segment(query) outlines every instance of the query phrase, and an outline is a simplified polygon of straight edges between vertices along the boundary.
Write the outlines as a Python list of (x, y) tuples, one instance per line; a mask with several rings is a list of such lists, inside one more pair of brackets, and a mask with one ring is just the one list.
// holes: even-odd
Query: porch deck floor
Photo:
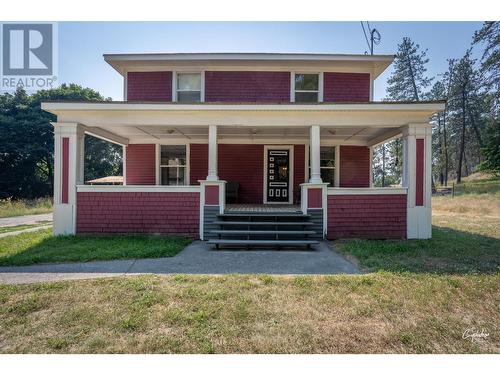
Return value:
[(241, 212), (262, 213), (302, 213), (301, 209), (299, 205), (293, 205), (285, 204), (287, 205), (259, 204), (226, 204), (225, 213), (237, 213)]

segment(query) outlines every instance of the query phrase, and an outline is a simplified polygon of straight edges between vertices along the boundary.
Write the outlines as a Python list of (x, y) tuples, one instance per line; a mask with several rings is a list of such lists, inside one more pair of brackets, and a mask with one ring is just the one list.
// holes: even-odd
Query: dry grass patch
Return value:
[(474, 218), (487, 216), (496, 219), (500, 219), (500, 194), (472, 194), (462, 195), (454, 197), (449, 196), (437, 196), (432, 198), (432, 203), (433, 215), (437, 216), (450, 215), (469, 216)]
[(48, 213), (52, 212), (53, 208), (52, 199), (50, 198), (37, 198), (39, 199), (27, 200), (14, 200), (8, 199), (0, 200), (0, 218), (5, 217), (11, 217), (27, 215), (31, 215)]
[[(295, 277), (271, 276), (148, 276), (52, 283), (24, 286), (0, 286), (0, 352), (8, 353), (492, 353), (500, 351), (498, 329), (500, 318), (498, 307), (500, 276), (452, 276), (374, 274), (361, 276)], [(474, 343), (461, 337), (464, 330), (471, 327), (485, 329), (491, 336), (482, 342)]]

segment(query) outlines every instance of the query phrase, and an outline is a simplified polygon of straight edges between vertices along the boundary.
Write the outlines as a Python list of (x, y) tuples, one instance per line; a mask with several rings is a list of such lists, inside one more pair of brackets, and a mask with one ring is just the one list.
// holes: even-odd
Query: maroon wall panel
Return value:
[(155, 144), (129, 144), (126, 148), (126, 185), (154, 185), (156, 182), (155, 172), (156, 164), (156, 159)]
[(212, 185), (209, 185), (205, 186), (205, 205), (219, 205), (219, 186)]
[(290, 102), (290, 72), (244, 71), (207, 71), (205, 74), (205, 101), (210, 102)]
[(61, 203), (65, 204), (68, 203), (69, 189), (69, 137), (62, 137), (62, 158), (61, 169), (62, 167), (61, 173), (62, 177), (61, 194)]
[(340, 187), (370, 187), (370, 151), (368, 147), (362, 146), (340, 146)]
[(208, 172), (208, 144), (190, 144), (190, 185), (198, 185), (200, 180), (205, 180), (207, 176)]
[(293, 174), (294, 194), (294, 199), (295, 203), (298, 203), (300, 199), (300, 187), (299, 185), (305, 182), (305, 145), (294, 145), (294, 170)]
[[(218, 174), (220, 179), (233, 182), (239, 182), (239, 199), (240, 203), (254, 203), (261, 204), (263, 200), (263, 145), (231, 144), (218, 144)], [(190, 144), (190, 178), (191, 184), (198, 184), (198, 180), (203, 180), (207, 177), (208, 159), (208, 144)]]
[(344, 73), (324, 72), (324, 85), (323, 102), (368, 102), (370, 99), (370, 75), (367, 73)]
[(169, 102), (172, 101), (172, 72), (168, 71), (163, 71), (159, 72), (129, 72), (127, 75), (127, 101), (165, 101)]
[(328, 239), (349, 238), (371, 238), (375, 239), (398, 238), (406, 238), (407, 198), (404, 194), (402, 195), (350, 195), (328, 196), (328, 210), (327, 214), (328, 220)]
[(322, 189), (321, 189), (312, 188), (307, 190), (308, 195), (307, 200), (307, 208), (321, 208), (323, 207), (322, 196)]
[(199, 193), (167, 192), (78, 192), (77, 197), (77, 233), (155, 233), (184, 235), (195, 238), (199, 237)]
[(415, 206), (423, 206), (424, 177), (424, 139), (416, 139), (416, 187)]

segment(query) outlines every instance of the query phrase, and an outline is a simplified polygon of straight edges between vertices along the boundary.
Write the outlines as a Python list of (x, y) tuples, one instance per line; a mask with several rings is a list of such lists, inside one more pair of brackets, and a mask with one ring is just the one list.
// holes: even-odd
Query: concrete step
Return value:
[(210, 224), (223, 225), (265, 225), (288, 226), (305, 226), (314, 225), (314, 223), (310, 222), (298, 222), (300, 221), (294, 222), (260, 221), (261, 222), (253, 221), (222, 221), (218, 220), (213, 222)]
[(219, 239), (212, 239), (207, 242), (211, 245), (216, 245), (217, 248), (220, 245), (238, 245), (248, 247), (256, 245), (281, 246), (307, 246), (316, 245), (320, 242), (313, 240), (252, 240), (241, 240)]
[(245, 234), (243, 235), (250, 234), (248, 235), (255, 234), (273, 234), (271, 235), (278, 234), (301, 234), (306, 235), (315, 234), (315, 231), (307, 230), (252, 230), (213, 230), (209, 233), (216, 234)]

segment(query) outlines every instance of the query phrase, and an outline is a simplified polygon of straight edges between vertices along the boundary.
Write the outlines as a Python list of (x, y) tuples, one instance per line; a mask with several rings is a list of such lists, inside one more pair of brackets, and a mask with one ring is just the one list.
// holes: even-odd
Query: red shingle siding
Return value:
[(415, 206), (423, 206), (424, 177), (424, 139), (416, 139), (416, 187)]
[(406, 238), (407, 198), (405, 194), (401, 195), (356, 195), (328, 196), (328, 239), (349, 238), (371, 238), (375, 239), (402, 238)]
[[(239, 201), (242, 203), (263, 203), (263, 145), (231, 144), (218, 144), (218, 174), (220, 179), (235, 182), (239, 182)], [(208, 165), (208, 144), (190, 144), (190, 176), (191, 184), (198, 184), (198, 180), (202, 180), (206, 178)]]
[(155, 171), (156, 165), (156, 159), (155, 144), (129, 144), (126, 148), (126, 185), (154, 185), (156, 182), (156, 175)]
[(324, 81), (323, 102), (368, 102), (370, 99), (370, 75), (367, 73), (346, 73), (324, 72)]
[(370, 187), (370, 151), (368, 147), (362, 146), (340, 146), (340, 187)]
[(199, 234), (199, 193), (165, 192), (78, 192), (77, 197), (77, 233), (155, 233), (185, 235), (190, 237), (197, 238)]
[(295, 203), (298, 203), (300, 199), (300, 187), (299, 185), (305, 182), (305, 145), (294, 145), (294, 170), (293, 174), (294, 194), (294, 199)]
[(290, 102), (290, 72), (272, 72), (262, 71), (258, 72), (242, 71), (207, 71), (205, 74), (205, 101), (210, 102)]
[(164, 101), (168, 102), (172, 101), (172, 72), (168, 71), (162, 71), (158, 72), (129, 72), (127, 75), (127, 101)]
[(61, 193), (61, 203), (65, 204), (68, 203), (69, 191), (69, 137), (62, 137), (62, 165), (61, 176), (62, 180)]

